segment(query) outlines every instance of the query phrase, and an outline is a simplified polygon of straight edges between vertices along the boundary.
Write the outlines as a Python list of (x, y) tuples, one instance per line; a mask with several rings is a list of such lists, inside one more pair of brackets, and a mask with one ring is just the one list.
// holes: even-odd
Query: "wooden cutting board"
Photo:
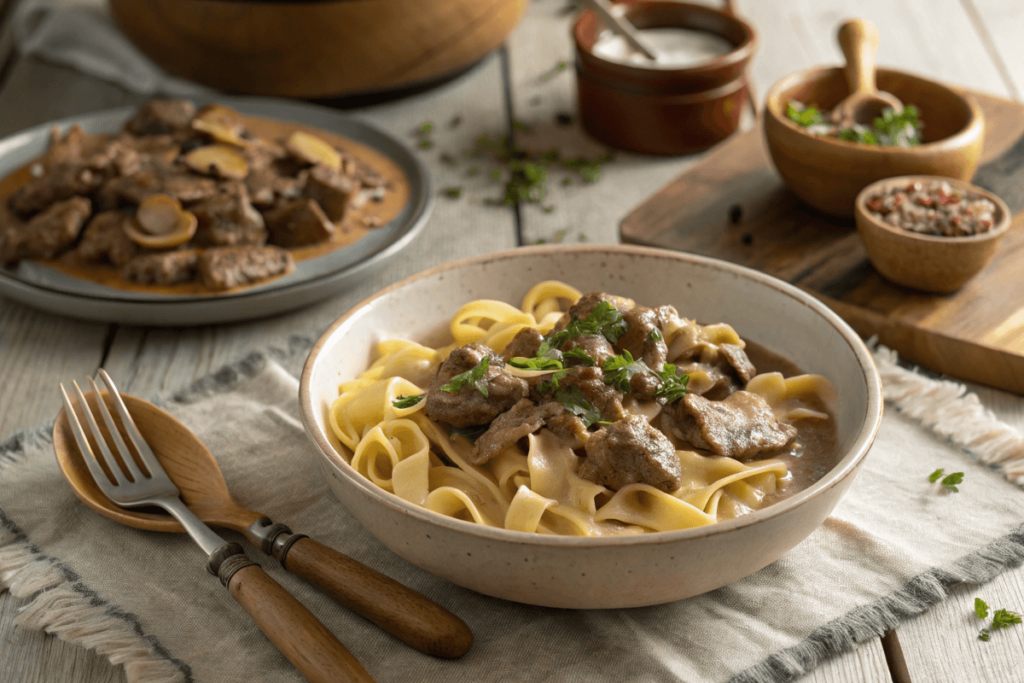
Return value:
[(1024, 183), (1024, 104), (968, 90), (986, 114), (986, 139), (981, 164), (972, 181), (1004, 198), (1014, 216), (1013, 226), (1003, 240), (995, 260), (957, 293), (943, 296), (920, 293), (885, 281), (870, 265), (852, 220), (827, 217), (802, 204), (783, 184), (769, 160), (760, 125), (728, 141), (631, 212), (619, 225), (623, 241), (711, 256), (765, 272), (796, 285), (825, 302), (864, 337), (873, 335), (907, 359), (953, 376), (1024, 394)]

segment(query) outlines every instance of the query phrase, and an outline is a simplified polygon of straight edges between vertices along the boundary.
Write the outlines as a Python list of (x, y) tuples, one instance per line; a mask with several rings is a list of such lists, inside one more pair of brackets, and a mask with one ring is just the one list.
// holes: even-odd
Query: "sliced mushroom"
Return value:
[(247, 147), (249, 142), (241, 136), (245, 129), (244, 123), (241, 117), (236, 111), (222, 105), (212, 104), (201, 108), (191, 122), (192, 129), (206, 134), (218, 142), (241, 147)]
[(124, 222), (124, 231), (131, 240), (141, 246), (154, 249), (166, 249), (181, 245), (189, 241), (194, 235), (197, 229), (198, 222), (195, 215), (183, 209), (177, 199), (165, 194), (156, 194), (147, 198), (140, 204), (134, 217)]
[(287, 151), (300, 160), (312, 164), (323, 164), (337, 171), (341, 169), (342, 157), (341, 153), (324, 140), (303, 131), (295, 131), (288, 138), (285, 144)]
[(234, 148), (221, 144), (215, 144), (197, 148), (184, 156), (183, 160), (188, 167), (198, 172), (213, 175), (224, 179), (243, 180), (248, 174), (248, 165), (244, 157)]

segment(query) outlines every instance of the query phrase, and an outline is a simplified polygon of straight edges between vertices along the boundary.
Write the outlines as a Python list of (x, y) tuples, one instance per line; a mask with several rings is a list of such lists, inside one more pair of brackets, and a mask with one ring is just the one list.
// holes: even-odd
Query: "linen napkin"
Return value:
[[(487, 597), (450, 584), (403, 561), (366, 532), (330, 492), (298, 416), (296, 372), (309, 343), (293, 340), (290, 353), (257, 353), (201, 381), (188, 390), (159, 402), (195, 431), (215, 455), (238, 502), (293, 527), (416, 589), (465, 619), (475, 635), (475, 647), (460, 661), (437, 660), (411, 649), (250, 549), (249, 554), (325, 623), (378, 681), (546, 680), (562, 682), (619, 680), (765, 682), (790, 681), (829, 657), (879, 635), (939, 601), (958, 583), (981, 583), (1024, 559), (1024, 494), (1005, 477), (1023, 475), (1024, 443), (1015, 431), (986, 414), (977, 399), (955, 383), (931, 379), (897, 366), (894, 353), (880, 346), (875, 353), (889, 400), (879, 437), (854, 485), (825, 524), (779, 561), (745, 579), (705, 595), (661, 606), (623, 610), (579, 611), (540, 608)], [(0, 446), (0, 585), (25, 602), (18, 622), (94, 649), (125, 667), (129, 682), (295, 682), (302, 679), (205, 568), (205, 557), (186, 536), (133, 530), (110, 521), (79, 504), (57, 469), (47, 426), (18, 434)], [(927, 481), (937, 468), (967, 473), (955, 494)], [(973, 462), (965, 447), (998, 467)]]

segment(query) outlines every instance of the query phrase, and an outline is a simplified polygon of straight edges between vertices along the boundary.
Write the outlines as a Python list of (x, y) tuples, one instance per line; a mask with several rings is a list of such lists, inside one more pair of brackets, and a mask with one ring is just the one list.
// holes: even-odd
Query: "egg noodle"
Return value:
[[(524, 326), (546, 334), (581, 293), (567, 284), (550, 280), (533, 286), (524, 298), (521, 309), (496, 300), (476, 300), (463, 305), (450, 321), (451, 345), (435, 349), (405, 339), (380, 342), (377, 359), (359, 378), (340, 384), (340, 395), (330, 407), (330, 424), (353, 468), (380, 488), (414, 504), (443, 515), (480, 524), (527, 532), (582, 536), (597, 536), (683, 529), (710, 524), (757, 509), (787, 473), (786, 464), (772, 459), (744, 463), (729, 457), (712, 456), (677, 449), (683, 472), (683, 485), (670, 494), (646, 484), (629, 484), (616, 491), (582, 478), (576, 473), (582, 459), (545, 428), (529, 436), (527, 451), (513, 444), (482, 466), (468, 462), (474, 444), (424, 415), (426, 400), (406, 409), (392, 405), (398, 398), (421, 395), (440, 364), (455, 347), (477, 342), (500, 352)], [(830, 384), (815, 374), (784, 378), (779, 372), (754, 376), (745, 389), (766, 399), (779, 420), (829, 419), (829, 415), (809, 409), (803, 398), (814, 396), (826, 399)], [(663, 331), (670, 360), (700, 345), (712, 349), (720, 343), (744, 344), (728, 324), (703, 325), (681, 318)], [(626, 410), (656, 420), (660, 405), (626, 401)], [(706, 380), (698, 371), (690, 376), (691, 389)], [(508, 368), (522, 377), (532, 373)]]

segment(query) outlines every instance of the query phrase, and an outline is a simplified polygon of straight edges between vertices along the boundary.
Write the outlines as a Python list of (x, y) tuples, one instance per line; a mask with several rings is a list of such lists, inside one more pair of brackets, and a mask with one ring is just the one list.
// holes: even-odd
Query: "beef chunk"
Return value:
[(259, 247), (248, 247), (227, 247), (208, 249), (200, 252), (198, 263), (198, 271), (203, 284), (210, 289), (224, 290), (255, 283), (286, 272), (292, 268), (294, 261), (287, 251), (273, 246)]
[(745, 352), (740, 346), (731, 344), (719, 344), (718, 349), (721, 354), (735, 371), (737, 375), (742, 381), (745, 386), (757, 373), (756, 369)]
[(559, 386), (577, 386), (588, 400), (601, 414), (603, 420), (615, 422), (625, 415), (622, 405), (623, 394), (610, 385), (605, 383), (603, 379), (603, 371), (598, 367), (581, 366), (570, 370), (559, 382)]
[(636, 372), (630, 379), (630, 393), (638, 398), (648, 400), (654, 398), (655, 394), (662, 384), (660, 378), (652, 373), (646, 372)]
[(349, 204), (359, 191), (359, 184), (351, 178), (346, 176), (323, 164), (318, 164), (311, 169), (306, 178), (303, 190), (303, 196), (316, 201), (323, 210), (324, 214), (333, 222), (342, 220)]
[(344, 174), (351, 177), (359, 183), (362, 187), (373, 188), (382, 188), (387, 186), (387, 180), (372, 166), (352, 154), (342, 150), (342, 170)]
[(516, 357), (531, 358), (535, 356), (544, 338), (539, 331), (533, 328), (525, 327), (516, 334), (505, 348), (503, 352), (503, 357), (506, 362)]
[(624, 313), (634, 307), (634, 302), (625, 298), (600, 292), (592, 292), (582, 296), (559, 320), (553, 328), (551, 332), (558, 332), (564, 329), (573, 318), (584, 319), (589, 316), (595, 306), (602, 301), (612, 304), (620, 313)]
[(271, 243), (283, 247), (298, 247), (330, 240), (334, 233), (334, 226), (324, 214), (317, 202), (311, 199), (296, 199), (277, 209), (267, 212), (264, 216), (266, 225), (269, 230)]
[(99, 188), (104, 179), (102, 175), (82, 165), (73, 165), (68, 164), (58, 166), (38, 178), (34, 178), (14, 192), (9, 199), (11, 208), (19, 214), (28, 215), (41, 211), (56, 202), (68, 199), (76, 195), (87, 195)]
[(125, 124), (125, 131), (137, 136), (171, 134), (189, 134), (191, 121), (195, 114), (195, 108), (191, 102), (181, 99), (152, 100), (143, 104), (133, 118)]
[(546, 420), (564, 412), (564, 408), (557, 402), (548, 402), (541, 405), (537, 405), (525, 398), (519, 401), (509, 410), (501, 414), (492, 421), (487, 431), (479, 437), (468, 460), (474, 464), (484, 464), (520, 439), (539, 430), (544, 424)]
[(546, 419), (546, 426), (549, 431), (561, 440), (564, 445), (573, 449), (581, 448), (585, 443), (588, 437), (586, 425), (579, 417), (566, 410), (564, 410)]
[(286, 152), (283, 147), (275, 143), (259, 139), (250, 141), (246, 148), (242, 150), (243, 155), (246, 160), (251, 172), (261, 170), (271, 170), (274, 163), (286, 158)]
[(191, 281), (195, 276), (199, 258), (199, 251), (194, 249), (141, 254), (135, 257), (124, 266), (121, 272), (124, 279), (142, 284), (168, 285)]
[[(603, 335), (582, 335), (570, 339), (565, 342), (562, 347), (562, 351), (565, 352), (575, 349), (580, 349), (587, 353), (595, 361), (598, 366), (602, 366), (609, 359), (616, 355), (612, 346)], [(570, 358), (566, 362), (571, 365), (579, 363)]]
[(250, 194), (253, 205), (262, 209), (271, 208), (278, 204), (283, 200), (298, 198), (301, 193), (299, 180), (278, 175), (270, 166), (251, 170), (245, 180), (246, 186)]
[(595, 483), (617, 490), (629, 484), (642, 483), (666, 492), (677, 490), (682, 484), (682, 468), (672, 443), (660, 431), (653, 427), (641, 415), (631, 415), (602, 428), (592, 435), (586, 446), (587, 457), (579, 466), (579, 476)]
[[(485, 346), (473, 343), (455, 349), (440, 366), (428, 389), (424, 410), (431, 419), (443, 421), (457, 427), (465, 427), (487, 424), (527, 396), (528, 388), (525, 381), (511, 375), (505, 370), (502, 358)], [(482, 381), (488, 392), (486, 397), (472, 384), (465, 385), (457, 392), (453, 393), (440, 389), (455, 376), (474, 369), (485, 357), (489, 358), (489, 365)]]
[(217, 194), (218, 188), (216, 181), (210, 178), (179, 172), (163, 172), (150, 169), (145, 169), (131, 175), (123, 177), (114, 177), (105, 183), (100, 191), (100, 202), (105, 209), (112, 209), (125, 204), (137, 205), (153, 194), (164, 193), (174, 197), (183, 203), (190, 203), (212, 198)]
[[(117, 144), (124, 148), (134, 151), (140, 158), (140, 168), (144, 166), (150, 170), (167, 171), (171, 169), (180, 152), (182, 147), (172, 135), (159, 135), (140, 137), (135, 137), (129, 134), (123, 134), (117, 138)], [(135, 171), (122, 170), (121, 175), (129, 175)]]
[(237, 181), (222, 184), (217, 194), (189, 208), (199, 221), (194, 243), (200, 246), (260, 246), (266, 243), (267, 233), (263, 218), (250, 202), (247, 190), (243, 183)]
[(11, 221), (4, 230), (3, 237), (0, 241), (0, 263), (5, 265), (29, 258), (50, 259), (75, 242), (91, 213), (91, 202), (83, 197), (75, 196), (53, 204), (27, 222)]
[(662, 337), (658, 339), (652, 337), (652, 332), (659, 331), (657, 337), (661, 337), (660, 318), (657, 310), (641, 306), (637, 306), (623, 314), (623, 318), (627, 325), (627, 332), (617, 341), (616, 348), (621, 351), (629, 351), (633, 358), (643, 360), (650, 368), (661, 371), (667, 356), (667, 347)]
[(161, 179), (162, 192), (171, 196), (186, 204), (205, 200), (215, 196), (218, 188), (215, 180), (208, 178), (186, 173), (174, 173), (165, 175)]
[(762, 452), (781, 448), (797, 435), (796, 427), (778, 422), (767, 402), (759, 395), (744, 391), (736, 391), (721, 401), (710, 401), (696, 394), (689, 393), (668, 409), (680, 436), (697, 448), (710, 450), (719, 455), (748, 460)]
[(93, 262), (107, 261), (118, 267), (125, 265), (138, 253), (139, 247), (128, 238), (123, 226), (128, 217), (123, 211), (106, 211), (95, 215), (86, 226), (83, 232), (81, 241), (75, 251), (82, 260)]

